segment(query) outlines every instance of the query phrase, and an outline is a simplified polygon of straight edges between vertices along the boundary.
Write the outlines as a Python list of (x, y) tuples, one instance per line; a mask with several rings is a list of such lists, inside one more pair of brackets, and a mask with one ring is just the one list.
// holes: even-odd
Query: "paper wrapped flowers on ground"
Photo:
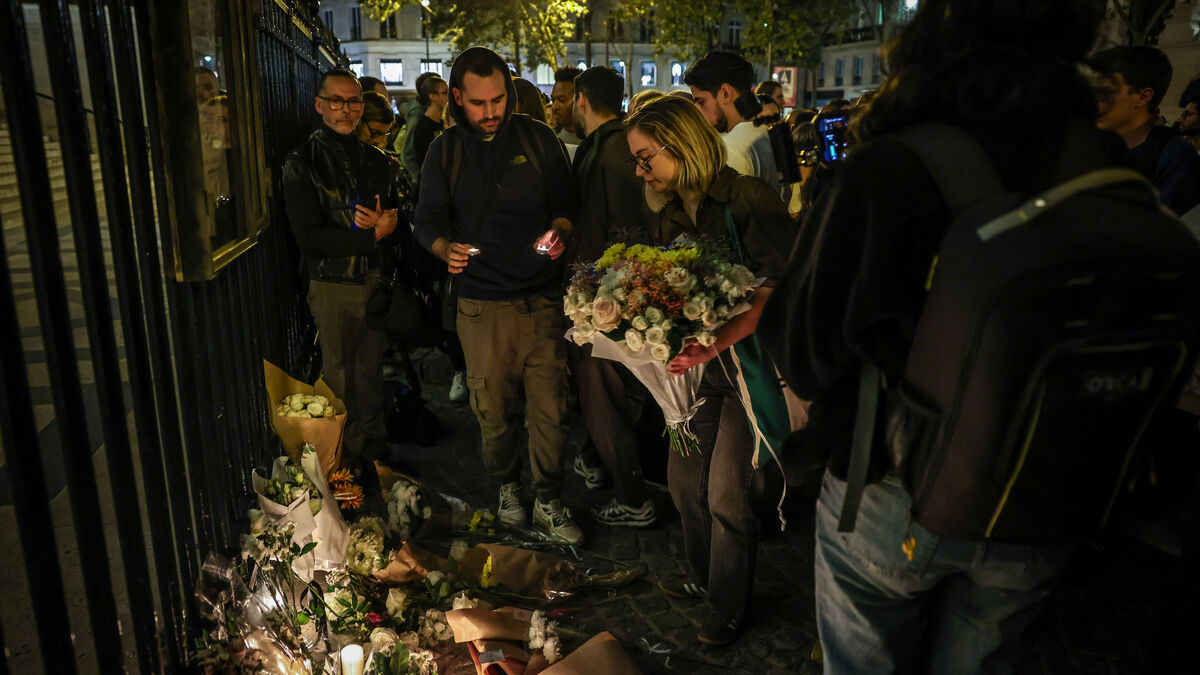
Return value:
[(665, 366), (692, 340), (707, 348), (716, 342), (714, 332), (732, 317), (748, 308), (747, 300), (762, 283), (746, 267), (729, 262), (718, 247), (687, 244), (663, 247), (617, 244), (609, 248), (597, 262), (577, 266), (564, 299), (564, 312), (574, 324), (566, 336), (579, 345), (592, 344), (592, 356), (621, 362), (649, 389), (663, 409), (673, 447), (685, 454), (696, 441), (687, 424), (700, 404), (695, 398), (704, 369), (698, 365), (679, 377), (670, 375)]
[(311, 581), (313, 569), (333, 569), (344, 561), (348, 527), (338, 508), (330, 506), (336, 502), (318, 464), (317, 451), (310, 445), (303, 445), (298, 462), (286, 456), (277, 458), (267, 473), (256, 469), (252, 475), (252, 484), (257, 495), (258, 507), (269, 517), (280, 524), (289, 523), (293, 525), (293, 541), (301, 546), (314, 541), (317, 545), (310, 555), (297, 557), (292, 566), (303, 581)]

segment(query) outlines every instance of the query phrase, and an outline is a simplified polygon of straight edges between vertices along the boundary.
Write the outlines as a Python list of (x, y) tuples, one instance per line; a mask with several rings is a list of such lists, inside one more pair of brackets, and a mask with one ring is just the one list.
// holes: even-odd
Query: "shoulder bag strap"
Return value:
[(1004, 188), (989, 158), (983, 148), (967, 133), (953, 126), (944, 124), (922, 124), (904, 129), (893, 136), (916, 155), (932, 176), (940, 193), (954, 215), (958, 215), (974, 204), (987, 197), (1004, 192)]

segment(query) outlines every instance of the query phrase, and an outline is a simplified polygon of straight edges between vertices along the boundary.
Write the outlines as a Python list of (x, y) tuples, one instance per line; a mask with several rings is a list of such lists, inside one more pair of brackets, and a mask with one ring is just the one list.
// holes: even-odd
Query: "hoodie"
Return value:
[[(565, 255), (555, 261), (534, 251), (534, 242), (560, 217), (574, 221), (577, 208), (576, 189), (566, 151), (550, 127), (527, 116), (513, 113), (516, 101), (515, 85), (507, 68), (501, 68), (508, 93), (503, 121), (491, 139), (485, 139), (469, 122), (465, 112), (452, 94), (448, 105), (457, 125), (433, 141), (422, 166), (420, 199), (415, 214), (415, 234), (420, 244), (430, 250), (438, 238), (469, 244), (480, 249), (461, 274), (460, 297), (482, 300), (503, 300), (534, 295), (557, 296), (564, 273)], [(453, 195), (449, 193), (449, 169), (443, 167), (443, 145), (448, 142), (463, 143), (461, 166)], [(540, 173), (528, 159), (514, 127), (525, 125), (536, 146), (530, 151), (540, 153)], [(461, 88), (461, 59), (481, 47), (473, 47), (462, 54), (451, 71), (450, 88)], [(487, 214), (482, 213), (494, 191)], [(453, 157), (452, 148), (447, 147), (446, 157)]]

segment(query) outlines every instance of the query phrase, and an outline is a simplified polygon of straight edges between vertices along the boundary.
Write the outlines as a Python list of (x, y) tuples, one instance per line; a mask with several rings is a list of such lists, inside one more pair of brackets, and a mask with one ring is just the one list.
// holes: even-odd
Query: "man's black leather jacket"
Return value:
[(375, 209), (375, 195), (380, 194), (382, 209), (396, 208), (395, 167), (381, 151), (350, 136), (343, 136), (323, 126), (290, 153), (283, 167), (284, 200), (290, 223), (312, 280), (349, 284), (363, 284), (367, 270), (379, 267), (379, 253), (372, 229), (358, 229), (354, 223), (355, 208), (359, 203)]

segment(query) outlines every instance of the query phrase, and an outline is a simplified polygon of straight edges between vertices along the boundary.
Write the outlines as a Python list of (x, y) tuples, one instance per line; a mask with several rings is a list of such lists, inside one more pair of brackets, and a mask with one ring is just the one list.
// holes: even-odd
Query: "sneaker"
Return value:
[(690, 582), (686, 576), (682, 574), (671, 574), (659, 578), (658, 585), (659, 590), (665, 594), (672, 597), (684, 599), (693, 599), (702, 598), (707, 595), (707, 591), (700, 585)]
[(466, 382), (465, 371), (459, 371), (454, 373), (449, 392), (449, 400), (453, 402), (462, 402), (467, 400), (469, 392)]
[(648, 498), (640, 507), (632, 507), (621, 504), (614, 498), (606, 503), (592, 506), (591, 513), (596, 521), (606, 525), (613, 526), (646, 527), (652, 525), (656, 519), (653, 501)]
[(585, 479), (585, 484), (588, 489), (598, 489), (604, 486), (607, 481), (607, 474), (603, 466), (589, 466), (584, 460), (582, 456), (577, 454), (574, 461), (573, 466), (574, 472)]
[(712, 612), (711, 616), (702, 626), (697, 635), (698, 642), (712, 646), (727, 646), (737, 639), (741, 631), (741, 625), (737, 620), (725, 618), (716, 612)]
[(573, 545), (580, 545), (584, 539), (582, 530), (573, 520), (570, 510), (562, 505), (561, 500), (556, 499), (546, 503), (535, 500), (533, 512), (533, 523), (552, 537)]
[(521, 495), (522, 491), (520, 483), (514, 482), (502, 485), (500, 489), (497, 516), (503, 524), (511, 526), (522, 526), (526, 521), (526, 511), (521, 502)]

